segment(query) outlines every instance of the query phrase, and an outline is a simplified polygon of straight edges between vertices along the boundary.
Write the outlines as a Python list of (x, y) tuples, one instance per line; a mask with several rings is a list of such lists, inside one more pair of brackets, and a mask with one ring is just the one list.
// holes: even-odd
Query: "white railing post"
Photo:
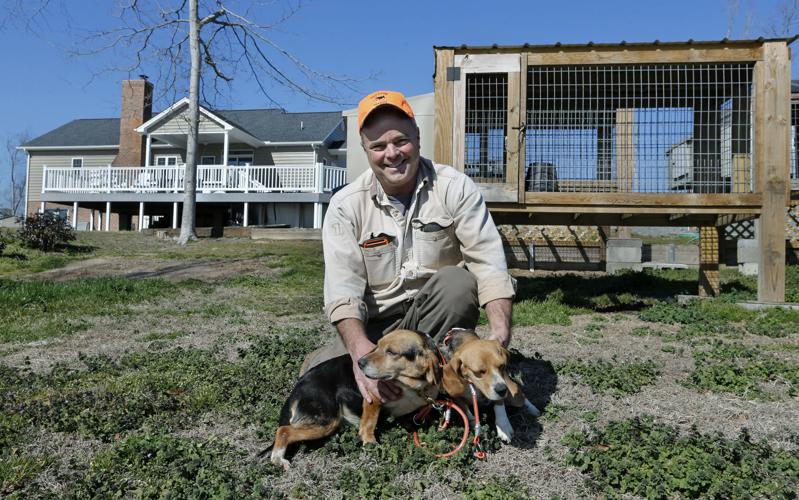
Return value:
[(46, 190), (47, 182), (47, 178), (48, 168), (45, 164), (43, 167), (43, 176), (41, 192), (44, 193)]
[(245, 167), (245, 180), (244, 193), (248, 193), (249, 191), (250, 179), (250, 175), (251, 169), (249, 164), (248, 163)]
[(107, 164), (107, 192), (110, 193), (112, 184), (111, 179), (112, 178), (111, 171), (111, 164)]
[[(174, 171), (173, 192), (176, 193), (178, 192), (179, 181), (178, 181), (180, 173), (180, 167), (181, 166), (176, 163), (174, 169)], [(185, 170), (185, 165), (183, 166), (184, 170)]]
[(324, 192), (324, 173), (325, 167), (323, 163), (316, 163), (316, 183), (314, 192), (319, 193)]

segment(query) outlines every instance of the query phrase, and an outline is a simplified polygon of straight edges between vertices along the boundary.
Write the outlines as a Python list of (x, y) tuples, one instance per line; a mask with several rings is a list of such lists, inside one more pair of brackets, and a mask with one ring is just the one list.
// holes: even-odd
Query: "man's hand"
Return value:
[(491, 333), (488, 338), (499, 341), (502, 346), (507, 348), (511, 340), (512, 299), (495, 299), (485, 305), (486, 316), (487, 316)]
[(366, 377), (358, 365), (359, 358), (374, 350), (375, 346), (366, 336), (363, 324), (360, 320), (348, 318), (340, 321), (336, 325), (343, 342), (352, 360), (354, 377), (359, 390), (362, 396), (367, 402), (372, 403), (374, 397), (379, 397), (382, 402), (397, 400), (402, 394), (402, 389), (392, 381), (379, 381)]

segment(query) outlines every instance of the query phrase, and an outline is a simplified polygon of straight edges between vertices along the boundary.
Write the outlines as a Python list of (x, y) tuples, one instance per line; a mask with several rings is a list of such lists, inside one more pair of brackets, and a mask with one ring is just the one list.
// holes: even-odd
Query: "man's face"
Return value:
[(416, 177), (419, 166), (419, 132), (415, 123), (411, 120), (390, 112), (375, 111), (377, 115), (370, 118), (361, 131), (362, 144), (366, 153), (370, 167), (386, 193), (393, 196), (404, 195), (412, 192), (416, 185)]

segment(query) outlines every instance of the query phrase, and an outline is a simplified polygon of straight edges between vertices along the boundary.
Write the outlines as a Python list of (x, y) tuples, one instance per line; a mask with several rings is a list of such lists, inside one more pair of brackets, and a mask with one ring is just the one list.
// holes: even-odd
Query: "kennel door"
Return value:
[(453, 129), (453, 166), (470, 176), (480, 188), (487, 202), (518, 202), (520, 189), (518, 177), (519, 154), (524, 133), (520, 133), (521, 73), (520, 54), (466, 54), (454, 56), (454, 66), (461, 71), (454, 84)]

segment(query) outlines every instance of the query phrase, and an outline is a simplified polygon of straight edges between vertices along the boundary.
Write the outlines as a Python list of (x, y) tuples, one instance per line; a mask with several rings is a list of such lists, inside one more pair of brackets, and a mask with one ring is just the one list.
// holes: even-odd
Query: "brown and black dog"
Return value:
[(510, 378), (507, 371), (507, 366), (510, 356), (509, 352), (496, 340), (480, 339), (473, 330), (454, 329), (446, 335), (449, 339), (445, 347), (449, 357), (443, 371), (442, 389), (473, 417), (469, 411), (472, 398), (468, 385), (472, 384), (483, 401), (488, 400), (493, 404), (497, 434), (503, 442), (510, 442), (513, 436), (514, 430), (507, 417), (505, 403), (517, 407), (523, 407), (536, 417), (541, 413), (526, 397), (517, 383)]
[(379, 380), (391, 380), (404, 390), (399, 399), (381, 404), (379, 398), (373, 398), (373, 404), (367, 403), (360, 394), (354, 377), (351, 358), (346, 354), (319, 364), (300, 377), (282, 408), (273, 445), (265, 451), (272, 450), (270, 461), (287, 469), (291, 464), (285, 457), (287, 447), (294, 443), (322, 438), (331, 435), (344, 420), (359, 427), (359, 436), (364, 444), (376, 442), (374, 433), (378, 418), (382, 409), (392, 416), (405, 415), (426, 405), (438, 395), (442, 372), (435, 343), (429, 336), (409, 330), (397, 330), (387, 334), (379, 340), (375, 349), (360, 359), (358, 363), (366, 377)]

